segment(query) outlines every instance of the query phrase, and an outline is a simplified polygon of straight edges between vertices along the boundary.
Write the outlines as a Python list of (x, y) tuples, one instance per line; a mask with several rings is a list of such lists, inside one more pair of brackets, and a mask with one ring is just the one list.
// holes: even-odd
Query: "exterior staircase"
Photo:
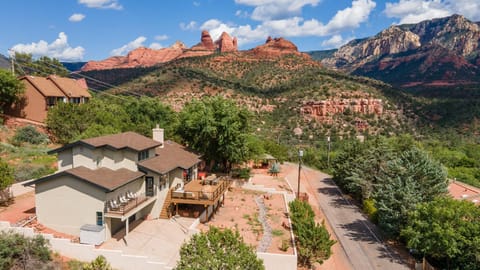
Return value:
[(172, 189), (170, 189), (167, 194), (161, 211), (159, 218), (164, 219), (168, 219), (170, 218), (169, 213), (169, 209), (172, 202), (171, 201)]

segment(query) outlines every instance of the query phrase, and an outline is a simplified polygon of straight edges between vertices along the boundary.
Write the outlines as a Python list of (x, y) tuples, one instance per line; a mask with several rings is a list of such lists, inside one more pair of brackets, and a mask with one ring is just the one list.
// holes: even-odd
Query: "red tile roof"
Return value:
[(156, 151), (157, 156), (143, 161), (137, 164), (139, 167), (159, 173), (164, 174), (174, 169), (179, 168), (188, 169), (197, 164), (201, 161), (199, 155), (193, 152), (186, 147), (172, 141), (166, 140), (163, 148), (157, 148)]
[(102, 189), (109, 192), (114, 190), (131, 182), (145, 175), (141, 172), (131, 171), (127, 169), (122, 168), (117, 170), (112, 170), (104, 167), (93, 170), (82, 166), (78, 167), (63, 171), (47, 176), (38, 179), (24, 184), (26, 186), (35, 184), (43, 182), (63, 176), (67, 175), (72, 176), (78, 179), (86, 182)]

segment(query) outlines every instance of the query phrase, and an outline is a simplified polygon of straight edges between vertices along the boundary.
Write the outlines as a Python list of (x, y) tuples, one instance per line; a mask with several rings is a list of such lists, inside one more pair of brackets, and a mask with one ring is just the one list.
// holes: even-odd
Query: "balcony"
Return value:
[(221, 177), (223, 178), (213, 178), (202, 180), (195, 180), (190, 182), (185, 185), (183, 189), (178, 189), (172, 190), (171, 197), (171, 202), (177, 204), (191, 204), (208, 205), (212, 205), (216, 203), (224, 193), (231, 183), (228, 179)]
[(148, 196), (144, 193), (137, 193), (132, 196), (120, 195), (116, 199), (105, 201), (105, 217), (119, 218), (123, 221), (130, 216), (136, 213), (148, 205), (156, 200), (156, 189), (154, 189), (153, 193), (148, 194)]

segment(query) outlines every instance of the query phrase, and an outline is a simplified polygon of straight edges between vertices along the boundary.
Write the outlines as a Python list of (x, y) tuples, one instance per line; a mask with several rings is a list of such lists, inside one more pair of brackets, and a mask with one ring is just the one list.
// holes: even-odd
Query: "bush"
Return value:
[(17, 130), (13, 138), (12, 139), (13, 144), (20, 145), (18, 144), (24, 143), (28, 143), (37, 145), (40, 144), (44, 143), (48, 143), (49, 140), (47, 135), (41, 133), (33, 126), (27, 126)]
[(48, 240), (47, 240), (41, 236), (37, 236), (32, 239), (16, 233), (12, 233), (0, 232), (0, 269), (45, 269), (45, 267), (52, 259), (51, 253), (48, 247)]
[(250, 168), (237, 168), (232, 170), (232, 177), (235, 178), (246, 179), (250, 178), (251, 170)]
[(23, 164), (16, 168), (14, 175), (17, 182), (38, 178), (52, 173), (55, 172), (55, 169), (49, 166), (45, 165)]
[(377, 209), (375, 206), (375, 201), (372, 199), (370, 198), (363, 201), (363, 211), (367, 214), (369, 218), (372, 222), (376, 223), (378, 222)]

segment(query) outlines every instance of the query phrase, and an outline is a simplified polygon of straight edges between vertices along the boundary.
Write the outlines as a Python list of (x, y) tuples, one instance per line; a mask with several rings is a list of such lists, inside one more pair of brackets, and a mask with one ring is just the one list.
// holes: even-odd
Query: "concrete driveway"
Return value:
[(121, 231), (108, 241), (102, 244), (100, 248), (114, 250), (122, 250), (124, 254), (135, 255), (140, 255), (147, 256), (153, 260), (163, 262), (167, 264), (167, 266), (174, 267), (179, 259), (179, 251), (182, 244), (189, 239), (188, 229), (196, 219), (178, 217), (168, 220), (164, 219), (150, 220), (145, 220), (133, 223), (128, 236), (124, 236), (125, 232)]

